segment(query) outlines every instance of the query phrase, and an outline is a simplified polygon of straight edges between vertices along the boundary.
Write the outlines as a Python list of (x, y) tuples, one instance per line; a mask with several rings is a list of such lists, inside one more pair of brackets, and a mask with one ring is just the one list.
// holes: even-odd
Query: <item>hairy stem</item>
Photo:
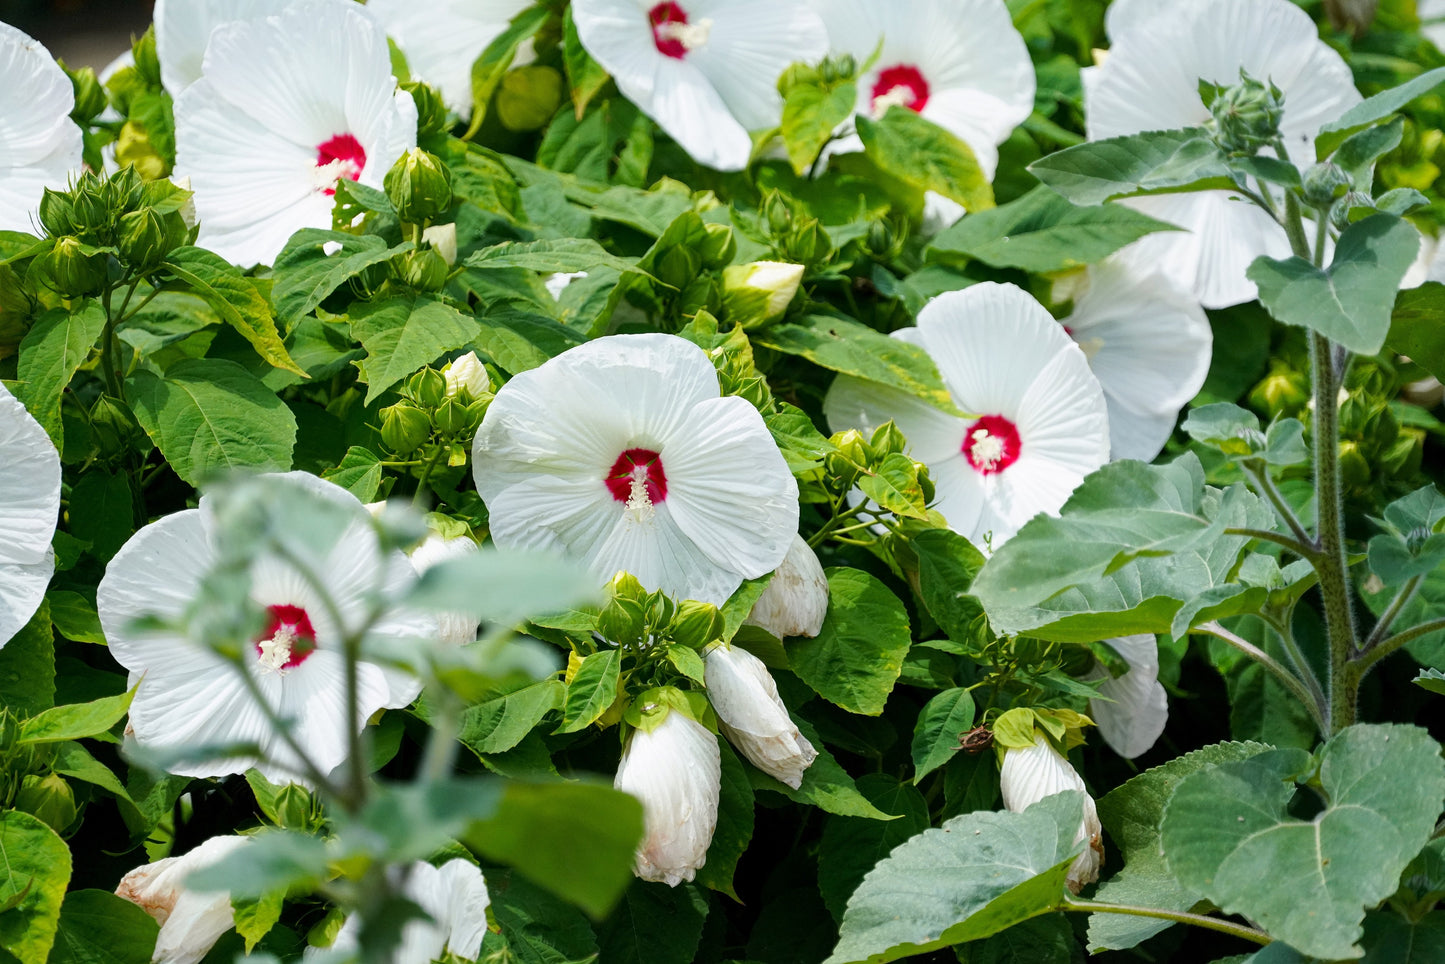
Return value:
[(1408, 580), (1395, 596), (1361, 646), (1361, 655), (1368, 654), (1385, 640), (1391, 626), (1404, 607), (1415, 594), (1423, 578), (1422, 576), (1415, 576)]
[(1313, 548), (1290, 537), (1276, 532), (1245, 527), (1229, 527), (1224, 530), (1225, 535), (1238, 535), (1269, 542), (1280, 545), (1305, 559), (1314, 559), (1318, 554)]
[(1306, 707), (1322, 735), (1327, 732), (1325, 696), (1319, 689), (1318, 682), (1310, 678), (1305, 681), (1258, 647), (1226, 629), (1216, 621), (1210, 621), (1195, 627), (1195, 631), (1211, 635), (1246, 654), (1274, 676)]
[(1188, 924), (1225, 933), (1261, 945), (1269, 945), (1273, 939), (1265, 932), (1248, 926), (1204, 915), (1166, 910), (1167, 909), (1108, 903), (1067, 898), (1064, 907), (1064, 911), (1120, 914), (1159, 919)]
[(1386, 638), (1363, 654), (1357, 661), (1361, 677), (1375, 663), (1394, 652), (1407, 643), (1436, 631), (1445, 630), (1445, 618), (1428, 621)]
[[(1314, 541), (1280, 491), (1268, 473), (1267, 467), (1253, 468), (1245, 465), (1246, 472), (1254, 481), (1259, 492), (1268, 500), (1299, 542), (1313, 549), (1317, 548)], [(1310, 554), (1301, 554), (1310, 559)]]
[(1349, 664), (1356, 651), (1356, 636), (1347, 574), (1338, 454), (1338, 408), (1336, 395), (1342, 371), (1336, 371), (1329, 340), (1317, 333), (1311, 333), (1311, 353), (1314, 400), (1313, 442), (1315, 461), (1319, 555), (1313, 562), (1318, 573), (1330, 651), (1329, 736), (1356, 722), (1357, 674), (1351, 673)]

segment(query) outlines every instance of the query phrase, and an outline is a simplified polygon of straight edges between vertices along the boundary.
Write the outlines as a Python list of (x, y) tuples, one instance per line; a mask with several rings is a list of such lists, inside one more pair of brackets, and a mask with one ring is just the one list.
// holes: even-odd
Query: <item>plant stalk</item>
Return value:
[(1344, 540), (1340, 471), (1338, 459), (1338, 407), (1336, 395), (1342, 371), (1336, 371), (1329, 340), (1317, 333), (1311, 333), (1311, 352), (1314, 405), (1313, 439), (1317, 501), (1317, 529), (1320, 554), (1314, 561), (1324, 606), (1330, 656), (1328, 735), (1332, 736), (1355, 722), (1358, 675), (1349, 665), (1356, 652), (1357, 640), (1351, 605)]
[(1185, 912), (1177, 912), (1156, 908), (1116, 904), (1067, 898), (1063, 910), (1078, 912), (1111, 913), (1152, 918), (1193, 925), (1231, 935), (1262, 946), (1272, 943), (1272, 938), (1261, 930), (1217, 918)]
[(1306, 707), (1322, 735), (1327, 732), (1327, 706), (1325, 696), (1312, 674), (1302, 679), (1260, 648), (1226, 629), (1216, 621), (1210, 621), (1195, 627), (1195, 631), (1214, 636), (1249, 656), (1274, 676)]

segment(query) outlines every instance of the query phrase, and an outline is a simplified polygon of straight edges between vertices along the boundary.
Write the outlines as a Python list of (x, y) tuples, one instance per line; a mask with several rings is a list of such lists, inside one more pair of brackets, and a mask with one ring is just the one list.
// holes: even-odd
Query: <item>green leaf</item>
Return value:
[(591, 726), (619, 697), (619, 675), (622, 653), (617, 649), (607, 649), (585, 656), (567, 688), (562, 723), (556, 732), (563, 733), (576, 732)]
[(284, 905), (285, 891), (274, 891), (256, 899), (237, 899), (232, 901), (235, 931), (245, 942), (246, 953), (250, 954), (258, 943), (265, 937), (278, 922)]
[(950, 639), (962, 641), (971, 638), (983, 612), (978, 600), (969, 594), (973, 581), (985, 561), (984, 556), (964, 537), (948, 529), (931, 529), (918, 534), (908, 543), (917, 556), (919, 565), (919, 593), (928, 612)]
[(75, 483), (71, 494), (69, 520), (71, 534), (90, 543), (92, 556), (106, 563), (134, 532), (134, 506), (128, 473), (120, 472), (114, 474), (99, 468), (84, 473)]
[[(596, 939), (587, 920), (577, 908), (558, 899), (514, 872), (489, 869), (486, 873), (486, 886), (491, 899), (489, 911), (500, 927), (508, 950), (518, 964), (573, 964), (594, 959), (598, 952)], [(488, 959), (485, 944), (481, 958)]]
[(1425, 72), (1405, 83), (1375, 95), (1354, 106), (1337, 119), (1322, 126), (1315, 140), (1318, 160), (1326, 158), (1351, 134), (1396, 112), (1411, 101), (1432, 91), (1445, 82), (1445, 67)]
[(967, 143), (910, 109), (893, 105), (881, 118), (874, 120), (860, 114), (856, 119), (857, 131), (868, 155), (883, 172), (926, 191), (933, 191), (957, 202), (973, 213), (994, 207), (993, 187)]
[(18, 714), (31, 715), (52, 707), (55, 694), (55, 644), (48, 603), (43, 601), (34, 615), (0, 651), (0, 704)]
[(440, 612), (465, 612), (487, 622), (510, 626), (530, 617), (562, 612), (574, 606), (593, 601), (598, 594), (596, 579), (576, 562), (548, 552), (504, 551), (489, 548), (443, 562), (428, 569), (416, 582), (406, 597), (407, 603), (415, 608)]
[[(51, 589), (46, 595), (51, 619), (55, 627), (64, 638), (79, 642), (104, 644), (105, 640), (95, 604), (84, 596), (72, 591)], [(1, 667), (4, 659), (0, 659)]]
[(160, 927), (141, 907), (110, 892), (99, 890), (78, 890), (64, 896), (55, 941), (47, 964), (150, 964)]
[(1438, 669), (1430, 668), (1419, 672), (1411, 681), (1429, 691), (1441, 695), (1445, 695), (1445, 673)]
[(985, 938), (1014, 924), (1061, 908), (1066, 901), (1065, 878), (1080, 845), (1074, 842), (1082, 819), (1083, 793), (1068, 791), (1042, 799), (1021, 813), (981, 812), (955, 817), (936, 829), (926, 830), (895, 849), (866, 876), (849, 901), (837, 947), (826, 964), (880, 964), (967, 941)]
[(1149, 233), (1179, 229), (1122, 205), (1078, 207), (1047, 186), (1039, 186), (1025, 195), (997, 208), (966, 216), (934, 238), (928, 249), (933, 252), (966, 256), (999, 268), (1017, 268), (1038, 273), (1062, 271), (1098, 261)]
[(912, 757), (915, 769), (913, 784), (919, 783), (925, 775), (946, 763), (961, 749), (960, 736), (973, 727), (975, 718), (975, 704), (968, 689), (954, 688), (937, 694), (925, 705), (918, 718), (912, 744)]
[(543, 680), (501, 697), (489, 700), (468, 708), (463, 714), (458, 739), (478, 754), (496, 754), (512, 749), (550, 712), (561, 707), (567, 689), (558, 679)]
[(833, 815), (826, 818), (818, 847), (818, 885), (824, 901), (836, 920), (842, 919), (849, 898), (868, 872), (894, 849), (930, 826), (928, 806), (922, 794), (912, 785), (885, 774), (867, 774), (858, 780), (858, 791), (882, 810), (900, 815), (900, 820), (882, 821)]
[(476, 269), (518, 268), (545, 273), (587, 271), (602, 267), (608, 267), (623, 272), (640, 272), (636, 259), (623, 258), (610, 254), (597, 241), (587, 238), (564, 238), (553, 240), (503, 242), (477, 251), (465, 260), (466, 267)]
[(73, 311), (55, 307), (41, 315), (20, 342), (17, 375), (19, 382), (16, 395), (60, 450), (64, 449), (61, 400), (75, 373), (86, 360), (105, 328), (106, 313), (94, 300), (85, 300)]
[(69, 778), (86, 782), (99, 787), (124, 800), (129, 800), (129, 794), (112, 771), (94, 758), (80, 743), (70, 742), (55, 747), (51, 763), (53, 772)]
[(351, 446), (347, 451), (341, 462), (335, 467), (321, 474), (323, 478), (345, 488), (364, 503), (376, 501), (383, 478), (383, 467), (378, 455), (365, 447)]
[(474, 62), (470, 72), (473, 103), (471, 120), (464, 139), (471, 140), (480, 129), (488, 111), (493, 94), (513, 61), (521, 45), (538, 31), (551, 15), (549, 9), (540, 4), (525, 8), (514, 16), (506, 29), (491, 41)]
[(1170, 869), (1184, 885), (1206, 896), (1228, 914), (1244, 914), (1278, 939), (1306, 954), (1330, 960), (1359, 956), (1363, 914), (1395, 892), (1401, 873), (1430, 837), (1445, 794), (1445, 764), (1438, 744), (1423, 729), (1402, 725), (1354, 725), (1332, 738), (1320, 753), (1317, 780), (1327, 807), (1311, 821), (1298, 820), (1287, 811), (1298, 781), (1311, 777), (1312, 761), (1302, 750), (1277, 750), (1186, 777), (1178, 786), (1161, 820), (1161, 838)]
[(170, 366), (163, 377), (146, 370), (138, 371), (126, 382), (137, 420), (182, 480), (194, 486), (207, 476), (238, 470), (290, 469), (297, 428), (296, 419), (288, 407), (256, 377), (234, 362), (210, 359), (186, 359)]
[(1068, 917), (1062, 913), (1027, 920), (981, 941), (970, 943), (957, 948), (958, 958), (964, 964), (1074, 964), (1080, 960), (1078, 944)]
[(1367, 950), (1360, 964), (1433, 964), (1445, 960), (1445, 912), (1435, 911), (1416, 921), (1406, 920), (1393, 911), (1383, 910), (1365, 915), (1363, 944)]
[(582, 337), (572, 330), (542, 316), (508, 309), (494, 309), (477, 318), (481, 330), (474, 343), (476, 348), (491, 358), (499, 367), (512, 374), (538, 367), (551, 358), (582, 342)]
[(598, 929), (597, 935), (601, 953), (598, 960), (613, 964), (688, 964), (694, 960), (708, 911), (708, 900), (696, 885), (686, 884), (672, 888), (660, 883), (639, 881), (634, 882), (613, 914)]
[(0, 907), (7, 908), (0, 912), (0, 947), (23, 964), (45, 964), (56, 938), (62, 904), (71, 875), (71, 853), (65, 842), (40, 820), (26, 813), (11, 810), (0, 812)]
[[(322, 302), (351, 278), (359, 276), (368, 268), (412, 248), (410, 241), (388, 247), (384, 240), (374, 235), (362, 235), (305, 227), (292, 236), (275, 260), (272, 295), (278, 315), (288, 326), (316, 309)], [(332, 254), (327, 256), (325, 248), (328, 244), (341, 246)]]
[(885, 821), (893, 820), (897, 816), (880, 810), (860, 792), (852, 779), (827, 749), (816, 730), (807, 721), (794, 716), (793, 720), (802, 734), (814, 747), (819, 755), (804, 772), (800, 787), (796, 790), (753, 768), (748, 774), (755, 790), (768, 790), (780, 793), (796, 802), (811, 805), (831, 814)]
[(270, 303), (254, 282), (223, 258), (201, 248), (181, 247), (171, 251), (162, 268), (173, 274), (212, 308), (222, 320), (245, 338), (262, 358), (273, 367), (306, 377), (306, 373), (291, 359), (276, 329)]
[(1198, 129), (1148, 132), (1088, 142), (1055, 152), (1029, 165), (1028, 170), (1049, 187), (1078, 205), (1097, 205), (1114, 198), (1161, 192), (1233, 187), (1225, 159), (1204, 130)]
[(856, 321), (820, 315), (807, 315), (789, 323), (771, 326), (750, 336), (754, 343), (786, 354), (800, 356), (824, 368), (903, 390), (950, 414), (960, 415), (932, 360), (921, 348), (882, 334)]
[(366, 348), (367, 357), (358, 364), (362, 379), (369, 385), (365, 403), (369, 405), (386, 390), (447, 352), (468, 345), (477, 337), (480, 327), (475, 318), (430, 295), (416, 294), (356, 305), (350, 311), (352, 335)]
[(815, 638), (799, 638), (789, 644), (791, 670), (821, 696), (851, 712), (879, 716), (898, 677), (911, 642), (908, 615), (901, 601), (883, 584), (866, 572), (845, 568), (826, 569), (829, 586), (829, 605), (821, 631)]
[[(1159, 841), (1159, 828), (1165, 807), (1177, 786), (1187, 776), (1222, 763), (1248, 759), (1271, 748), (1259, 743), (1219, 743), (1196, 750), (1136, 776), (1098, 800), (1097, 807), (1101, 823), (1122, 852), (1125, 868), (1099, 886), (1094, 899), (1107, 903), (1145, 905), (1173, 911), (1188, 911), (1201, 897), (1184, 888), (1167, 868)], [(1169, 921), (1098, 912), (1089, 917), (1089, 949), (1127, 949), (1171, 926)]]
[(1279, 261), (1262, 255), (1250, 265), (1246, 276), (1259, 287), (1259, 299), (1276, 321), (1313, 330), (1360, 354), (1375, 354), (1383, 347), (1391, 325), (1391, 307), (1401, 282), (1419, 250), (1419, 231), (1401, 218), (1384, 214), (1371, 216), (1348, 226), (1340, 236), (1329, 268), (1320, 269), (1298, 256)]
[(18, 740), (22, 744), (55, 743), (96, 736), (105, 733), (125, 716), (134, 695), (134, 689), (119, 696), (103, 698), (89, 703), (53, 707), (22, 723)]
[(1445, 515), (1445, 499), (1433, 485), (1428, 485), (1394, 501), (1384, 511), (1387, 531), (1373, 537), (1368, 544), (1369, 569), (1389, 586), (1397, 586), (1413, 577), (1427, 575), (1445, 560), (1445, 534), (1436, 531)]
[(918, 479), (918, 470), (912, 459), (900, 453), (893, 452), (886, 455), (873, 472), (862, 476), (859, 481), (859, 489), (870, 499), (881, 507), (898, 516), (923, 520), (928, 518), (924, 494)]
[(786, 86), (781, 117), (781, 133), (789, 160), (795, 173), (801, 176), (807, 172), (832, 136), (835, 129), (853, 115), (857, 101), (857, 87), (853, 81), (843, 81), (830, 86), (822, 81), (815, 70), (809, 70), (810, 78)]
[(576, 29), (570, 6), (564, 12), (564, 28), (563, 59), (576, 117), (581, 120), (590, 101), (606, 83), (610, 77), (607, 71), (593, 59), (582, 45)]
[(742, 903), (735, 889), (734, 878), (737, 864), (751, 841), (754, 829), (754, 792), (750, 782), (747, 769), (727, 742), (720, 740), (721, 768), (721, 790), (717, 822), (706, 856), (706, 863), (697, 872), (696, 882), (700, 885), (727, 895), (735, 901)]
[(1445, 284), (1431, 281), (1414, 288), (1400, 291), (1395, 299), (1386, 343), (1391, 350), (1406, 355), (1438, 378), (1445, 378), (1445, 327), (1438, 322), (1445, 310)]
[(1398, 147), (1402, 139), (1404, 124), (1404, 118), (1396, 118), (1388, 124), (1365, 129), (1351, 136), (1342, 143), (1331, 160), (1349, 174), (1355, 190), (1368, 194), (1372, 192), (1375, 164), (1380, 157)]

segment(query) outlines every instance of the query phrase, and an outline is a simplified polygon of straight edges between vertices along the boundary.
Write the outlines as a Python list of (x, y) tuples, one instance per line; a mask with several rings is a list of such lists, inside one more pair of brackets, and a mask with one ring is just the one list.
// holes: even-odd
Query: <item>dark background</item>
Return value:
[(0, 20), (27, 32), (45, 45), (52, 55), (73, 67), (92, 66), (98, 73), (113, 59), (128, 49), (131, 35), (143, 33), (152, 18), (152, 0), (0, 0)]

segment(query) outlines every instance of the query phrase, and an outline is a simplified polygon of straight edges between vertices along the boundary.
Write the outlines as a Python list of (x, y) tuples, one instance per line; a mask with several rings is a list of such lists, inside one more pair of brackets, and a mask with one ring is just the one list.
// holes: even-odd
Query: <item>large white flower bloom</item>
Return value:
[(1072, 314), (1063, 321), (1066, 329), (1084, 351), (1107, 400), (1112, 457), (1150, 461), (1160, 452), (1173, 431), (1180, 409), (1196, 395), (1206, 379), (1212, 358), (1212, 329), (1196, 299), (1170, 278), (1139, 263), (1129, 250), (1086, 269), (1087, 289), (1077, 299)]
[(674, 708), (652, 730), (634, 730), (623, 753), (613, 787), (636, 797), (644, 808), (644, 837), (636, 854), (635, 873), (642, 879), (667, 883), (670, 887), (692, 879), (704, 862), (716, 826), (721, 786), (721, 757), (715, 734), (682, 712)]
[(61, 473), (60, 458), (48, 435), (15, 397), (0, 384), (0, 647), (4, 646), (27, 623), (39, 606), (54, 570), (54, 557), (51, 545), (60, 507)]
[[(1112, 5), (1106, 25), (1113, 45), (1102, 65), (1082, 70), (1088, 137), (1095, 140), (1148, 131), (1202, 126), (1211, 117), (1197, 90), (1200, 78), (1228, 86), (1239, 82), (1241, 67), (1260, 81), (1271, 81), (1284, 92), (1283, 138), (1293, 161), (1306, 166), (1313, 161), (1313, 139), (1320, 128), (1360, 101), (1350, 70), (1339, 55), (1320, 40), (1315, 24), (1303, 10), (1286, 0), (1123, 0)], [(1155, 217), (1188, 230), (1155, 234), (1141, 242), (1151, 262), (1186, 286), (1208, 308), (1223, 307), (1255, 299), (1256, 287), (1244, 277), (1248, 265), (1259, 255), (1286, 258), (1291, 252), (1282, 230), (1265, 212), (1225, 190), (1137, 198), (1126, 202)]]
[[(280, 784), (298, 779), (299, 761), (253, 702), (235, 667), (205, 646), (176, 633), (134, 630), (132, 621), (144, 615), (178, 618), (197, 597), (199, 584), (217, 559), (208, 499), (203, 496), (200, 508), (173, 513), (139, 530), (113, 558), (98, 588), (97, 606), (112, 656), (142, 680), (130, 708), (130, 726), (139, 744), (159, 748), (255, 742), (267, 758), (232, 757), (179, 765), (174, 772), (195, 776), (225, 775), (257, 766), (267, 778)], [(311, 565), (333, 599), (343, 624), (339, 626), (314, 588), (289, 563), (265, 554), (252, 565), (250, 599), (267, 615), (267, 623), (247, 660), (249, 673), (279, 717), (293, 721), (292, 733), (320, 771), (328, 772), (345, 760), (349, 725), (359, 731), (378, 709), (405, 706), (420, 692), (420, 682), (400, 671), (363, 661), (358, 664), (359, 703), (355, 720), (346, 720), (344, 658), (339, 646), (345, 633), (357, 630), (369, 614), (371, 593), (399, 593), (415, 578), (411, 565), (399, 550), (380, 555), (375, 532), (360, 502), (343, 488), (300, 471), (263, 477), (272, 485), (300, 487), (357, 515), (325, 554), (319, 548)], [(392, 610), (374, 624), (373, 633), (396, 638), (435, 638), (439, 630), (433, 618)]]
[(39, 203), (46, 187), (64, 189), (71, 174), (82, 169), (82, 130), (68, 117), (75, 104), (72, 83), (43, 45), (16, 28), (0, 21), (0, 230), (35, 232)]
[(780, 639), (790, 636), (816, 637), (821, 630), (829, 602), (829, 587), (823, 568), (816, 555), (801, 536), (795, 535), (782, 564), (776, 569), (770, 582), (753, 607), (745, 623), (758, 626)]
[(697, 162), (725, 171), (746, 168), (753, 146), (748, 132), (778, 125), (782, 102), (775, 86), (782, 71), (795, 61), (817, 61), (827, 50), (827, 34), (819, 17), (799, 0), (663, 0), (573, 0), (572, 12), (582, 46), (615, 78), (619, 91), (649, 116)]
[(1000, 789), (1005, 808), (1012, 812), (1020, 812), (1043, 798), (1069, 790), (1076, 790), (1084, 793), (1084, 815), (1074, 842), (1088, 841), (1083, 851), (1070, 867), (1067, 878), (1067, 886), (1076, 895), (1085, 884), (1097, 880), (1104, 855), (1101, 826), (1093, 798), (1088, 794), (1083, 780), (1066, 759), (1044, 738), (1036, 733), (1034, 745), (1026, 748), (1008, 748), (1005, 752), (1000, 771)]
[(204, 958), (219, 938), (235, 924), (229, 892), (205, 892), (188, 889), (184, 884), (190, 874), (216, 864), (250, 842), (247, 836), (231, 835), (212, 837), (182, 856), (164, 858), (131, 871), (120, 882), (115, 893), (141, 907), (160, 925), (152, 960), (156, 964), (195, 964)]
[(816, 758), (816, 750), (793, 722), (777, 691), (776, 683), (762, 661), (745, 650), (721, 642), (706, 653), (706, 685), (710, 702), (717, 714), (723, 735), (756, 767), (794, 789), (800, 786), (803, 774)]
[(156, 49), (163, 84), (174, 98), (202, 76), (203, 57), (212, 33), (217, 27), (228, 22), (260, 19), (282, 12), (293, 0), (155, 0), (154, 15)]
[(297, 229), (331, 226), (336, 182), (343, 177), (379, 189), (392, 163), (416, 143), (416, 109), (410, 95), (395, 89), (384, 31), (362, 7), (347, 0), (300, 0), (272, 18), (227, 23), (212, 31), (200, 78), (176, 98), (177, 175), (190, 177), (201, 227), (198, 243), (239, 264), (270, 263)]
[[(435, 0), (421, 5), (411, 0), (369, 0), (367, 7), (379, 20), (404, 53), (412, 76), (439, 89), (449, 109), (464, 117), (470, 116), (472, 109), (471, 67), (486, 47), (507, 28), (510, 20), (532, 4), (531, 0)], [(515, 62), (519, 64), (532, 59), (523, 51)]]
[(1129, 665), (1128, 671), (1116, 678), (1099, 665), (1085, 679), (1103, 681), (1099, 687), (1100, 699), (1090, 699), (1090, 714), (1107, 744), (1122, 756), (1131, 759), (1141, 755), (1152, 747), (1164, 730), (1168, 716), (1167, 694), (1158, 680), (1158, 651), (1155, 636), (1144, 634), (1108, 639), (1108, 643)]
[(718, 373), (704, 351), (680, 337), (660, 333), (606, 336), (571, 349), (535, 369), (518, 374), (498, 391), (474, 440), (473, 465), (478, 491), (489, 508), (492, 539), (503, 548), (549, 549), (577, 556), (604, 582), (623, 569), (634, 575), (650, 590), (722, 605), (743, 580), (773, 571), (783, 560), (798, 528), (797, 486), (758, 411), (740, 397), (719, 397)]
[(860, 428), (868, 433), (891, 418), (909, 440), (911, 457), (927, 464), (936, 487), (937, 507), (954, 530), (980, 545), (991, 532), (991, 545), (997, 547), (1038, 512), (1056, 512), (1084, 477), (1108, 461), (1109, 433), (1104, 395), (1081, 349), (1037, 302), (1013, 285), (987, 282), (936, 297), (918, 313), (917, 327), (893, 332), (894, 336), (923, 348), (935, 362), (958, 408), (972, 417), (954, 417), (897, 388), (839, 375), (825, 397), (824, 410), (833, 431)]
[[(487, 929), (486, 909), (491, 902), (480, 868), (459, 857), (438, 867), (424, 862), (415, 862), (408, 866), (401, 893), (427, 913), (431, 920), (413, 919), (403, 926), (400, 946), (392, 951), (391, 964), (427, 964), (448, 956), (468, 961), (476, 961)], [(354, 951), (358, 946), (360, 919), (353, 915), (341, 927), (331, 948), (340, 951)]]

